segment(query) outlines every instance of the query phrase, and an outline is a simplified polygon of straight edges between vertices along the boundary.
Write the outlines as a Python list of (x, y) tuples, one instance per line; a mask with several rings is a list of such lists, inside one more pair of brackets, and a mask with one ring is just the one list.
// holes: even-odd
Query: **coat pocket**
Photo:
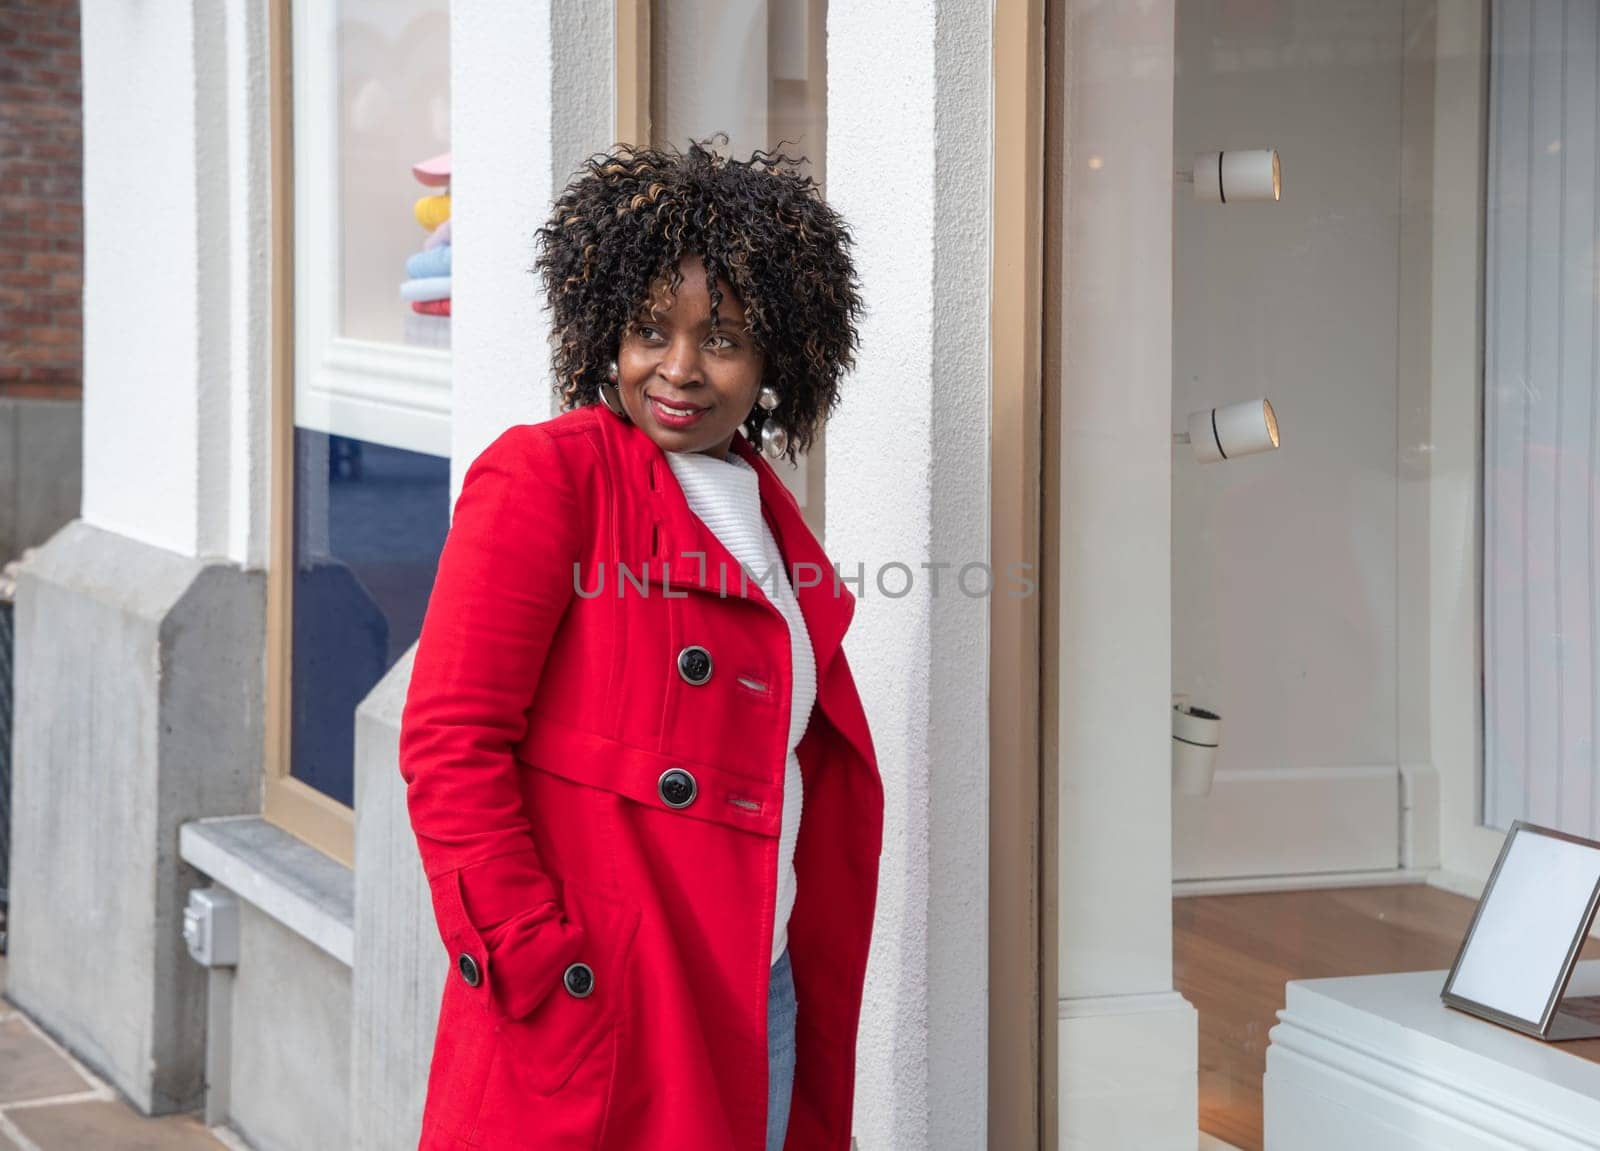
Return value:
[(515, 1079), (547, 1097), (560, 1091), (619, 1017), (640, 913), (637, 908), (612, 895), (603, 895), (584, 885), (562, 882), (563, 914), (584, 929), (587, 952), (558, 977), (560, 984), (526, 1017), (500, 1022), (500, 1060)]

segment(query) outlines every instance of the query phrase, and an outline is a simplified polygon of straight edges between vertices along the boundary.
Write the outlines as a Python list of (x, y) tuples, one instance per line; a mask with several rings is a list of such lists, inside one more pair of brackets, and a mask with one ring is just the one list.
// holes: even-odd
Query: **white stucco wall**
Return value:
[(84, 446), (83, 517), (98, 526), (187, 555), (223, 555), (238, 560), (258, 560), (265, 540), (265, 266), (264, 125), (259, 101), (264, 94), (264, 63), (244, 38), (263, 36), (260, 6), (157, 0), (134, 6), (103, 0), (90, 0), (82, 6), (84, 150)]
[[(270, 532), (270, 130), (265, 7), (239, 0), (216, 4), (162, 0), (133, 9), (103, 0), (88, 0), (83, 9), (85, 152), (85, 378), (84, 519), (99, 526), (182, 554), (223, 556), (252, 566), (265, 564)], [(613, 136), (613, 35), (611, 6), (485, 1), (454, 8), (452, 27), (452, 121), (455, 209), (475, 221), (454, 238), (457, 269), (453, 374), (455, 479), (500, 429), (555, 414), (538, 277), (532, 275), (533, 235), (555, 194), (587, 153), (609, 146)]]
[[(848, 576), (862, 562), (869, 574), (845, 645), (868, 713), (885, 783), (886, 821), (878, 909), (858, 1051), (856, 1130), (862, 1149), (982, 1147), (985, 1143), (987, 1012), (987, 600), (960, 594), (953, 578), (961, 563), (987, 560), (988, 294), (990, 159), (990, 13), (984, 4), (880, 0), (830, 8), (828, 26), (828, 196), (854, 229), (858, 267), (868, 305), (857, 363), (828, 432), (827, 549)], [(915, 574), (910, 594), (890, 599), (875, 584), (881, 565), (899, 562)], [(933, 595), (929, 563), (950, 563)], [(884, 577), (891, 593), (904, 587), (904, 574), (891, 569)]]
[(212, 511), (202, 521), (202, 545), (250, 566), (265, 566), (270, 545), (271, 347), (271, 149), (269, 28), (267, 6), (253, 0), (225, 0), (226, 121), (228, 290), (226, 360), (229, 376), (225, 459), (213, 468), (225, 486), (206, 501)]

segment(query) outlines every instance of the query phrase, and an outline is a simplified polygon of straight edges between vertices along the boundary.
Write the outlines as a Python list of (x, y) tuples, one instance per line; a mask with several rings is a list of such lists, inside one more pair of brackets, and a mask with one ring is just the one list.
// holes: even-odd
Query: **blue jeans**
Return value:
[(786, 948), (778, 961), (772, 965), (768, 1009), (769, 1097), (766, 1151), (782, 1151), (787, 1130), (796, 1061), (796, 999), (789, 954)]

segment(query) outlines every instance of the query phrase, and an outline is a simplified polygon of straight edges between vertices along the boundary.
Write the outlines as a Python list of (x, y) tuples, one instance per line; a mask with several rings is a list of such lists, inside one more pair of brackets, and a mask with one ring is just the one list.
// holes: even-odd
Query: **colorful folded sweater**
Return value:
[(414, 278), (449, 276), (451, 272), (451, 245), (446, 244), (416, 253), (407, 259), (405, 268), (408, 276)]
[(408, 301), (428, 301), (449, 298), (451, 294), (451, 277), (446, 276), (410, 279), (402, 282), (400, 292), (402, 299)]

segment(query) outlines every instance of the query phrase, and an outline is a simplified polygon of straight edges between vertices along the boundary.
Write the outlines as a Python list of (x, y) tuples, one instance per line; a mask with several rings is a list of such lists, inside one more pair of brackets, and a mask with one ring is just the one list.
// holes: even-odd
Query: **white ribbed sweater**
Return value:
[[(772, 599), (772, 589), (776, 589), (775, 605), (788, 623), (792, 669), (792, 690), (780, 827), (776, 908), (771, 962), (776, 963), (787, 945), (787, 924), (797, 894), (793, 859), (803, 803), (802, 779), (796, 748), (806, 729), (815, 702), (817, 675), (811, 640), (777, 544), (761, 512), (758, 475), (749, 463), (731, 449), (725, 459), (694, 452), (665, 452), (667, 458), (690, 507), (748, 572), (747, 583), (751, 594)], [(728, 573), (728, 587), (736, 587), (737, 573)]]

